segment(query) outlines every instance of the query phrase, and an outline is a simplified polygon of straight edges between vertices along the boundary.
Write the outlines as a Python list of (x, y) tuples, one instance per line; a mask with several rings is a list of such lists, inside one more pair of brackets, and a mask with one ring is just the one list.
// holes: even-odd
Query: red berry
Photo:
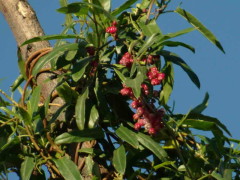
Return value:
[(165, 74), (163, 73), (158, 73), (157, 78), (159, 80), (163, 80), (165, 78)]
[(129, 96), (131, 94), (131, 90), (128, 88), (124, 88), (120, 90), (120, 93), (124, 96)]
[(156, 134), (157, 131), (153, 128), (149, 128), (148, 132), (151, 136), (152, 135)]
[(140, 118), (139, 114), (134, 114), (133, 117), (134, 120), (138, 120)]
[(137, 108), (139, 105), (138, 101), (136, 100), (131, 103), (132, 108), (137, 109)]
[(115, 34), (117, 31), (117, 27), (113, 26), (109, 26), (111, 27), (106, 28), (106, 32), (111, 34)]
[(142, 107), (138, 107), (137, 110), (137, 114), (140, 116), (142, 116), (144, 112), (144, 109)]
[(154, 85), (158, 85), (162, 82), (160, 80), (156, 79), (151, 79), (151, 83), (154, 87)]
[(141, 124), (137, 122), (136, 124), (135, 122), (134, 128), (135, 130), (139, 130), (141, 128)]
[(143, 83), (142, 85), (141, 83), (141, 88), (145, 89), (143, 90), (148, 90), (148, 86), (147, 85)]

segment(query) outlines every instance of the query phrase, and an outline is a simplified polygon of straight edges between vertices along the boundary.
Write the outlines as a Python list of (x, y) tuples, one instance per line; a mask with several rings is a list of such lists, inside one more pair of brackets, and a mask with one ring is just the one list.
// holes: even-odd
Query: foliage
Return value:
[[(62, 6), (57, 11), (66, 15), (65, 29), (61, 34), (38, 37), (28, 40), (24, 44), (45, 40), (58, 39), (52, 51), (40, 59), (33, 68), (32, 74), (35, 78), (46, 64), (50, 62), (52, 71), (60, 70), (62, 73), (49, 78), (58, 80), (56, 91), (41, 103), (41, 86), (37, 85), (24, 90), (20, 86), (23, 82), (28, 80), (25, 73), (23, 60), (19, 59), (21, 76), (13, 83), (12, 91), (18, 89), (23, 96), (23, 100), (17, 102), (1, 91), (0, 104), (0, 169), (2, 178), (12, 171), (17, 173), (22, 179), (45, 178), (42, 166), (47, 166), (52, 178), (86, 179), (86, 175), (92, 179), (159, 179), (163, 178), (170, 179), (239, 179), (240, 173), (239, 157), (240, 151), (229, 145), (231, 141), (239, 144), (239, 141), (226, 137), (231, 135), (227, 129), (218, 119), (202, 114), (203, 110), (207, 107), (209, 95), (204, 98), (203, 102), (186, 114), (174, 114), (168, 102), (174, 87), (174, 69), (176, 65), (181, 67), (187, 74), (193, 83), (200, 89), (200, 82), (197, 76), (184, 60), (173, 52), (166, 50), (166, 47), (174, 47), (181, 46), (195, 52), (194, 47), (171, 39), (197, 30), (224, 53), (223, 47), (213, 34), (191, 14), (180, 7), (172, 11), (166, 10), (170, 0), (157, 1), (153, 0), (128, 0), (116, 9), (112, 10), (111, 5), (111, 0), (91, 0), (68, 4), (66, 0), (60, 0)], [(165, 13), (177, 13), (188, 21), (193, 27), (167, 34), (162, 33), (156, 21), (158, 17)], [(63, 99), (65, 103), (60, 106), (57, 111), (51, 112), (49, 107), (57, 105), (52, 103), (52, 97), (54, 93)], [(202, 131), (212, 132), (212, 137), (201, 135)], [(74, 39), (74, 43), (68, 42), (67, 39)]]

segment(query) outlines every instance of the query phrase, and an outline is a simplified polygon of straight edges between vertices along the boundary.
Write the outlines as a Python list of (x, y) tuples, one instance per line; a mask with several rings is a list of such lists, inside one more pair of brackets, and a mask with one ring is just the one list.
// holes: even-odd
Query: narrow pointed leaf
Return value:
[(136, 133), (135, 133), (131, 130), (127, 128), (122, 125), (116, 130), (116, 132), (117, 136), (131, 145), (135, 148), (138, 148), (139, 144), (138, 140), (137, 139)]
[(82, 59), (74, 65), (72, 73), (72, 77), (75, 82), (76, 82), (80, 79), (81, 79), (85, 72), (86, 68), (90, 62), (93, 58), (94, 57), (89, 57)]
[(84, 94), (79, 95), (77, 99), (77, 102), (75, 107), (76, 119), (77, 126), (79, 130), (83, 130), (85, 125), (85, 122), (86, 100), (88, 97), (89, 90), (87, 87), (84, 92), (82, 93)]
[(95, 128), (93, 129), (87, 129), (80, 131), (73, 131), (64, 133), (60, 135), (55, 138), (55, 143), (58, 144), (67, 144), (75, 142), (81, 143), (79, 142), (89, 141), (95, 139), (100, 139), (104, 138), (104, 134), (101, 128)]
[(28, 180), (30, 179), (31, 175), (35, 165), (34, 160), (34, 159), (35, 158), (26, 156), (24, 161), (22, 162), (20, 171), (21, 177), (21, 179)]
[(18, 77), (11, 86), (11, 91), (13, 92), (21, 85), (24, 80), (24, 78), (22, 74), (18, 76)]
[(199, 88), (200, 88), (200, 82), (198, 77), (194, 72), (185, 62), (185, 61), (180, 58), (180, 57), (173, 53), (165, 50), (162, 50), (161, 53), (162, 56), (164, 56), (165, 60), (170, 61), (179, 66), (187, 73), (189, 77), (195, 85)]
[(199, 31), (211, 42), (215, 45), (224, 53), (225, 53), (225, 52), (221, 44), (220, 43), (211, 31), (206, 28), (198, 19), (191, 14), (185, 10), (178, 7), (175, 11), (175, 12), (179, 14), (183, 17)]
[(32, 115), (32, 114), (38, 110), (38, 105), (40, 101), (41, 86), (36, 86), (38, 87), (34, 88), (32, 95), (30, 99), (30, 104), (29, 102), (30, 107), (28, 107), (30, 111), (29, 113)]
[(81, 180), (83, 179), (75, 163), (65, 156), (59, 159), (53, 159), (57, 167), (61, 174), (64, 178), (65, 179), (77, 180)]
[(158, 38), (160, 34), (159, 33), (155, 33), (151, 35), (146, 41), (140, 49), (137, 54), (138, 57), (142, 55), (142, 54), (148, 50), (148, 48), (149, 48), (160, 38)]
[(112, 11), (111, 15), (116, 16), (121, 13), (125, 10), (131, 7), (131, 5), (132, 5), (138, 0), (128, 0), (123, 4), (118, 7), (118, 8), (113, 11)]
[(195, 53), (195, 48), (189, 45), (182, 42), (174, 41), (165, 41), (162, 43), (160, 44), (164, 46), (165, 44), (165, 46), (174, 47), (180, 46), (184, 47), (188, 49), (194, 53)]
[(161, 145), (160, 145), (156, 142), (149, 136), (139, 132), (137, 135), (137, 138), (140, 143), (145, 147), (154, 153), (160, 160), (164, 162), (167, 161), (168, 156), (166, 152), (162, 147)]
[(162, 105), (166, 105), (169, 99), (173, 89), (174, 81), (174, 73), (173, 69), (172, 64), (171, 62), (167, 62), (165, 67), (164, 69), (164, 73), (166, 74), (165, 78), (162, 82), (162, 89), (160, 93), (160, 101)]
[(114, 168), (118, 171), (117, 172), (123, 175), (125, 173), (126, 165), (126, 154), (125, 149), (123, 145), (121, 145), (118, 149), (114, 150), (113, 155), (113, 164)]
[(96, 127), (97, 123), (99, 119), (99, 114), (97, 109), (95, 105), (94, 106), (93, 105), (91, 109), (90, 116), (88, 126), (89, 128), (93, 128)]
[(144, 75), (140, 72), (142, 71), (138, 71), (138, 72), (135, 78), (133, 79), (129, 79), (131, 78), (126, 79), (125, 84), (127, 87), (131, 87), (136, 98), (139, 98), (141, 93), (141, 85), (144, 80)]
[(65, 51), (75, 50), (78, 49), (78, 44), (76, 43), (72, 43), (74, 44), (67, 44), (61, 45), (53, 49), (53, 51), (44, 56), (38, 61), (34, 67), (33, 71), (33, 75), (36, 75), (44, 66), (45, 65), (48, 63), (50, 63), (57, 58), (64, 54)]
[(206, 92), (203, 102), (194, 108), (193, 108), (191, 112), (194, 113), (199, 113), (200, 114), (201, 113), (207, 108), (208, 104), (209, 94), (207, 93)]
[(35, 42), (43, 41), (48, 40), (64, 39), (82, 39), (83, 37), (77, 34), (62, 34), (58, 35), (59, 34), (55, 35), (46, 35), (32, 38), (24, 42), (21, 46)]

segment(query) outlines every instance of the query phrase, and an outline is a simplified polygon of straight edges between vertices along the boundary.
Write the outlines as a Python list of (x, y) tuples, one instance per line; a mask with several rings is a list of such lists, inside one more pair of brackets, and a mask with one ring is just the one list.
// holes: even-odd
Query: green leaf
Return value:
[(53, 49), (53, 51), (44, 56), (38, 61), (34, 67), (33, 72), (32, 74), (34, 75), (38, 75), (36, 74), (48, 63), (52, 63), (50, 62), (64, 54), (64, 52), (78, 49), (78, 44), (76, 43), (72, 43), (74, 44), (67, 44), (61, 45)]
[(28, 111), (27, 111), (21, 107), (18, 107), (18, 112), (20, 116), (20, 119), (27, 125), (31, 124), (32, 120), (30, 115)]
[(25, 78), (23, 79), (27, 79), (25, 69), (25, 62), (22, 56), (22, 53), (19, 46), (18, 49), (17, 53), (18, 59), (18, 65), (20, 72), (20, 74)]
[(191, 14), (183, 9), (182, 9), (178, 7), (174, 12), (178, 13), (179, 14), (183, 17), (199, 31), (211, 42), (215, 45), (224, 53), (225, 53), (225, 52), (221, 44), (220, 43), (211, 31), (206, 28), (200, 21)]
[(78, 180), (82, 180), (83, 179), (75, 163), (65, 156), (59, 159), (53, 159), (53, 160), (55, 163), (62, 176), (64, 177), (64, 179)]
[[(66, 26), (70, 26), (74, 23), (73, 20), (72, 15), (70, 14), (66, 14), (65, 20), (65, 24)], [(61, 7), (64, 7), (68, 5), (68, 0), (60, 0), (60, 3)]]
[(21, 179), (28, 180), (30, 179), (31, 175), (35, 165), (34, 160), (34, 158), (32, 157), (25, 156), (25, 160), (22, 162), (20, 171), (21, 177)]
[(224, 124), (223, 124), (216, 118), (200, 114), (191, 113), (189, 114), (187, 119), (198, 119), (214, 123), (218, 126), (220, 127), (227, 133), (231, 136), (231, 134)]
[(139, 26), (142, 30), (143, 34), (149, 37), (154, 34), (158, 34), (157, 33), (161, 35), (162, 35), (162, 33), (158, 25), (154, 19), (150, 20), (147, 24), (146, 26), (147, 16), (146, 14), (145, 16), (141, 17), (140, 21), (138, 23)]
[(35, 42), (43, 41), (47, 40), (45, 41), (60, 39), (83, 39), (83, 37), (77, 34), (58, 34), (56, 35), (46, 35), (32, 38), (24, 42), (21, 46)]
[(162, 89), (160, 93), (160, 101), (162, 105), (166, 105), (169, 99), (173, 89), (174, 81), (174, 70), (172, 66), (172, 63), (170, 62), (166, 62), (166, 64), (164, 68), (163, 69), (165, 70), (163, 70), (165, 74), (165, 78), (162, 82)]
[(115, 68), (114, 69), (114, 70), (118, 76), (121, 80), (123, 82), (127, 81), (126, 80), (126, 77), (118, 70)]
[(219, 174), (214, 170), (211, 174), (211, 176), (217, 180), (226, 180), (226, 179), (222, 177), (223, 176)]
[(38, 105), (40, 101), (41, 87), (42, 86), (36, 86), (38, 87), (34, 88), (30, 99), (30, 103), (28, 103), (28, 108), (30, 115), (31, 115), (38, 110)]
[(210, 131), (214, 129), (215, 127), (215, 123), (213, 122), (201, 120), (191, 119), (189, 119), (189, 118), (185, 120), (182, 124), (188, 125), (189, 128), (193, 128), (206, 131)]
[(162, 147), (161, 145), (160, 145), (156, 142), (149, 136), (139, 132), (138, 134), (137, 132), (137, 138), (140, 143), (146, 148), (153, 152), (160, 160), (164, 162), (167, 161), (168, 157), (167, 153), (166, 152)]
[(116, 16), (121, 13), (125, 10), (131, 7), (131, 5), (132, 5), (136, 2), (138, 1), (136, 0), (128, 0), (123, 4), (119, 6), (119, 7), (112, 11), (111, 15)]
[(113, 158), (112, 161), (113, 165), (117, 172), (123, 175), (125, 173), (126, 165), (126, 154), (125, 149), (123, 145), (121, 145), (118, 149), (114, 150), (113, 154)]
[(14, 92), (21, 84), (24, 80), (24, 78), (22, 74), (21, 73), (11, 86), (11, 91)]
[(102, 7), (98, 5), (90, 3), (84, 2), (78, 2), (69, 4), (65, 7), (64, 7), (57, 9), (58, 12), (66, 14), (70, 13), (74, 13), (78, 15), (87, 14), (88, 12), (88, 8), (93, 8), (105, 15), (109, 19), (113, 21), (115, 19), (114, 16), (109, 13)]
[(76, 82), (80, 79), (81, 79), (85, 72), (86, 68), (90, 62), (90, 61), (94, 59), (94, 57), (87, 57), (83, 59), (82, 59), (73, 66), (72, 75), (73, 80)]
[(181, 46), (186, 48), (190, 50), (194, 53), (195, 53), (195, 48), (189, 45), (182, 42), (174, 41), (165, 41), (162, 43), (160, 44), (164, 46), (174, 47)]
[(207, 93), (206, 92), (203, 102), (191, 110), (191, 113), (199, 113), (200, 114), (201, 113), (207, 108), (208, 104), (209, 94)]
[(165, 50), (162, 50), (161, 53), (162, 57), (163, 55), (166, 61), (170, 61), (177, 65), (179, 65), (188, 75), (194, 84), (199, 88), (200, 88), (200, 82), (197, 75), (193, 72), (193, 71), (180, 57), (173, 53)]
[(65, 102), (70, 104), (75, 103), (78, 96), (78, 93), (70, 87), (67, 83), (63, 83), (63, 84), (57, 87), (56, 89), (60, 97), (64, 99)]
[(72, 61), (76, 55), (78, 51), (79, 50), (75, 50), (71, 51), (67, 51), (69, 52), (67, 53), (65, 59), (68, 61)]
[(124, 82), (127, 87), (131, 87), (133, 91), (135, 97), (138, 98), (140, 97), (141, 91), (141, 85), (144, 80), (144, 76), (145, 78), (144, 73), (143, 75), (141, 71), (138, 71), (138, 72), (135, 78), (133, 79), (127, 78), (125, 82)]
[(75, 142), (79, 142), (78, 143), (92, 140), (96, 139), (100, 139), (104, 138), (104, 134), (101, 128), (94, 128), (92, 129), (85, 129), (81, 131), (76, 131), (66, 132), (60, 135), (55, 138), (55, 143), (58, 144), (67, 144)]
[(111, 0), (99, 0), (100, 3), (103, 8), (108, 12), (110, 12), (111, 8)]
[(96, 127), (97, 123), (99, 119), (99, 114), (97, 109), (95, 105), (94, 106), (93, 105), (91, 109), (90, 116), (88, 126), (89, 128), (93, 128)]
[(139, 147), (139, 143), (137, 139), (136, 133), (135, 133), (131, 130), (127, 128), (122, 125), (116, 130), (116, 132), (117, 136), (131, 145), (135, 148), (138, 148)]
[(167, 161), (165, 162), (164, 162), (153, 167), (156, 171), (158, 169), (161, 168), (167, 168), (169, 165), (174, 166), (175, 162), (176, 161)]
[(88, 98), (89, 90), (90, 89), (86, 88), (83, 93), (84, 94), (79, 95), (77, 99), (77, 104), (76, 102), (75, 110), (76, 120), (77, 126), (79, 130), (83, 130), (85, 125), (85, 120), (86, 99)]
[(174, 33), (170, 33), (162, 36), (160, 39), (160, 41), (163, 41), (174, 38), (181, 35), (191, 32), (197, 29), (193, 28), (187, 28), (185, 29), (184, 29)]
[(149, 49), (147, 48), (149, 48), (160, 38), (158, 38), (160, 34), (159, 33), (155, 33), (150, 36), (139, 50), (137, 54), (138, 58), (139, 57)]

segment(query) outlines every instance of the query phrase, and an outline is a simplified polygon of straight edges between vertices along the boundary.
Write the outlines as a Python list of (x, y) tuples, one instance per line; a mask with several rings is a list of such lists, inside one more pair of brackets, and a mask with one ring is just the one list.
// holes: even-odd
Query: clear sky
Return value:
[[(196, 17), (215, 34), (225, 49), (226, 55), (221, 52), (197, 31), (183, 36), (177, 39), (193, 46), (196, 50), (195, 54), (183, 48), (175, 48), (171, 50), (182, 57), (186, 61), (199, 77), (201, 84), (201, 90), (197, 89), (186, 75), (181, 69), (176, 68), (175, 75), (175, 84), (174, 91), (171, 98), (171, 102), (175, 101), (175, 113), (187, 113), (189, 109), (194, 107), (202, 101), (206, 92), (210, 93), (209, 106), (204, 112), (204, 114), (215, 117), (222, 121), (228, 128), (234, 137), (240, 139), (239, 122), (238, 111), (240, 111), (239, 107), (240, 97), (240, 60), (239, 56), (240, 48), (240, 24), (239, 20), (240, 14), (240, 0), (234, 0), (230, 1), (222, 0), (174, 0), (170, 9), (174, 10), (182, 1), (181, 7), (192, 13)], [(1, 55), (0, 62), (0, 89), (7, 91), (14, 80), (19, 74), (17, 66), (16, 43), (10, 30), (2, 15), (0, 17), (1, 34), (0, 37), (0, 51)], [(29, 2), (34, 8), (46, 34), (56, 34), (60, 33), (62, 29), (61, 25), (64, 21), (64, 16), (55, 11), (59, 6), (58, 0), (29, 0)], [(161, 16), (158, 22), (164, 34), (174, 32), (191, 26), (188, 23), (176, 14), (165, 14)], [(125, 1), (113, 0), (114, 7)]]

